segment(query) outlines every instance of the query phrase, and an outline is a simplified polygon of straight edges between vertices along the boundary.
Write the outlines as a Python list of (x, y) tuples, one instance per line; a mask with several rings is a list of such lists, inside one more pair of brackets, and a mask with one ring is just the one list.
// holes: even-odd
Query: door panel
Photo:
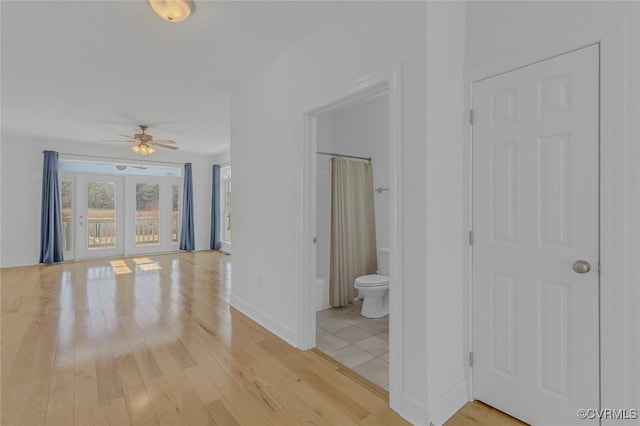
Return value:
[(77, 242), (78, 258), (82, 259), (98, 257), (119, 256), (124, 254), (124, 248), (123, 193), (123, 179), (118, 176), (78, 175), (77, 179), (78, 183), (78, 234)]
[(175, 180), (150, 176), (128, 176), (126, 180), (127, 196), (127, 206), (125, 210), (127, 222), (126, 229), (126, 254), (148, 254), (178, 250), (179, 186)]
[[(473, 84), (473, 226), (474, 234), (473, 257), (473, 396), (532, 425), (552, 425), (589, 424), (575, 415), (578, 408), (598, 408), (599, 400), (599, 295), (598, 257), (599, 252), (599, 145), (598, 45), (585, 48), (478, 82)], [(573, 262), (581, 259), (591, 263), (591, 272), (578, 274), (572, 269)]]

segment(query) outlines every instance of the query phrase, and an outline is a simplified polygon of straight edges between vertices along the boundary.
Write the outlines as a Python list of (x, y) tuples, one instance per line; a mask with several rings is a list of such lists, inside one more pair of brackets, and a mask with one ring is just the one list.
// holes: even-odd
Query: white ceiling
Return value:
[(189, 19), (181, 23), (169, 23), (157, 16), (146, 1), (1, 1), (2, 134), (19, 135), (95, 143), (105, 139), (118, 139), (117, 133), (134, 134), (137, 123), (150, 125), (149, 132), (157, 139), (173, 139), (185, 151), (215, 153), (229, 149), (229, 91), (232, 86), (259, 69), (322, 23), (343, 6), (344, 2), (245, 2), (241, 1), (209, 2), (195, 0), (196, 10)]

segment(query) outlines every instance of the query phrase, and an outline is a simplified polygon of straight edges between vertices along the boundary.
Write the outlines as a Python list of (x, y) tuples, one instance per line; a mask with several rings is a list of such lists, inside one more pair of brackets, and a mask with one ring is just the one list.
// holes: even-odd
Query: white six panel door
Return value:
[[(533, 425), (598, 424), (594, 421), (578, 419), (576, 412), (580, 408), (599, 408), (599, 47), (594, 45), (490, 78), (473, 84), (473, 328), (473, 394), (475, 398)], [(591, 271), (582, 273), (574, 271), (573, 264), (580, 260), (590, 263)], [(585, 267), (587, 263), (578, 263), (575, 268)]]

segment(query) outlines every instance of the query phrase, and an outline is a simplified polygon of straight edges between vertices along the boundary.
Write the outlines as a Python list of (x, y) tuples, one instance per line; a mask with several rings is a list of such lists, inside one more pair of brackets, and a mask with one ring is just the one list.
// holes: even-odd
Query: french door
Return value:
[(83, 259), (101, 257), (110, 257), (124, 255), (124, 180), (122, 176), (89, 174), (76, 174), (76, 181), (76, 258)]
[[(158, 253), (179, 250), (179, 235), (181, 195), (179, 178), (148, 176), (120, 176), (113, 174), (76, 173), (61, 176), (63, 199), (69, 198), (73, 200), (63, 212), (63, 225), (69, 235), (74, 234), (75, 249), (69, 244), (64, 245), (66, 258), (84, 259)], [(65, 190), (68, 186), (74, 190)]]
[(578, 409), (599, 408), (599, 56), (598, 46), (594, 45), (481, 81), (473, 84), (473, 365), (473, 396), (532, 425), (576, 425), (597, 424), (598, 420), (583, 420), (577, 415)]

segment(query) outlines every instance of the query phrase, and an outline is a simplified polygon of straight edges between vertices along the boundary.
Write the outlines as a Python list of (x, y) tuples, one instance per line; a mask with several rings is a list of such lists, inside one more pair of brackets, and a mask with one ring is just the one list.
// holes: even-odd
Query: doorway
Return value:
[(473, 334), (473, 397), (530, 424), (584, 424), (576, 414), (579, 408), (598, 408), (600, 395), (599, 320), (599, 207), (599, 48), (597, 44), (473, 83), (473, 192), (472, 300)]
[(317, 119), (318, 115), (336, 108), (352, 105), (382, 93), (387, 93), (389, 104), (389, 145), (388, 149), (389, 173), (389, 191), (387, 191), (389, 202), (389, 276), (393, 283), (389, 288), (389, 407), (399, 411), (401, 404), (402, 374), (401, 351), (403, 346), (402, 325), (402, 282), (402, 270), (399, 266), (402, 258), (402, 248), (400, 231), (402, 227), (402, 173), (402, 103), (401, 98), (402, 76), (401, 67), (399, 65), (379, 73), (363, 77), (350, 89), (327, 97), (324, 102), (317, 102), (315, 108), (306, 109), (305, 118), (305, 138), (303, 146), (303, 227), (304, 248), (303, 257), (303, 282), (301, 294), (302, 306), (300, 310), (301, 331), (299, 349), (310, 349), (316, 347), (316, 313), (317, 309), (316, 262), (316, 235), (317, 209), (316, 205), (317, 129)]
[[(389, 345), (388, 289), (392, 281), (389, 276), (389, 123), (389, 96), (385, 90), (354, 103), (333, 108), (316, 116), (316, 237), (316, 280), (315, 284), (316, 334), (316, 348), (381, 388), (388, 389)], [(355, 278), (371, 274), (381, 279), (380, 296), (365, 296), (353, 287)], [(364, 301), (365, 297), (371, 297), (379, 303), (379, 309), (367, 311), (367, 306), (374, 306), (374, 300)], [(358, 209), (358, 215), (341, 214)], [(356, 176), (368, 177), (372, 179), (356, 179)], [(364, 236), (355, 230), (363, 230)]]

